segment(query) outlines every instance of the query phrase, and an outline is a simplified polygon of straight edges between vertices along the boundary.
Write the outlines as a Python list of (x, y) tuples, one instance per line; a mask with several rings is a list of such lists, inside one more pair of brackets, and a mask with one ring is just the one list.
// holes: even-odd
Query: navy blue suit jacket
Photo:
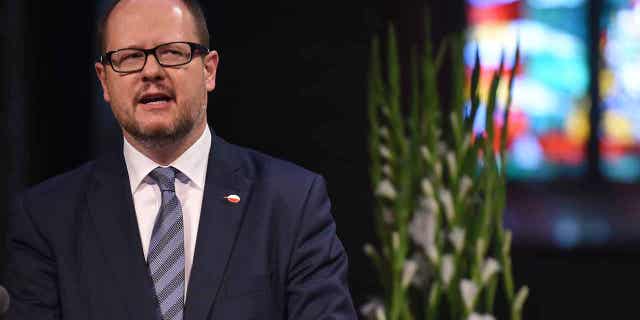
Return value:
[[(323, 177), (289, 163), (275, 159), (251, 150), (232, 145), (213, 135), (194, 259), (184, 312), (184, 320), (227, 319), (356, 319), (347, 284), (347, 255), (336, 234)], [(9, 215), (8, 234), (8, 259), (5, 282), (12, 299), (8, 320), (48, 320), (53, 319), (76, 320), (156, 320), (156, 303), (152, 284), (143, 253), (125, 164), (121, 151), (47, 181), (29, 190), (18, 198)], [(242, 200), (234, 205), (222, 197), (231, 194), (238, 194)]]

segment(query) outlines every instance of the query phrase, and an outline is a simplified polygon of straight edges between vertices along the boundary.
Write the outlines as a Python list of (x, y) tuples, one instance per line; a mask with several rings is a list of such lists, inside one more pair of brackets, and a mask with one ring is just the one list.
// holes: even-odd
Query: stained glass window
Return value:
[(628, 182), (637, 181), (640, 177), (640, 25), (640, 2), (629, 0), (606, 0), (601, 22), (600, 46), (602, 60), (599, 75), (602, 113), (600, 136), (601, 169), (604, 175), (613, 181)]
[[(470, 75), (474, 63), (476, 50), (480, 50), (481, 74), (480, 93), (487, 92), (492, 74), (498, 70), (501, 56), (504, 51), (506, 70), (512, 66), (516, 46), (519, 41), (521, 52), (521, 62), (514, 82), (513, 101), (507, 140), (508, 144), (508, 174), (511, 179), (522, 180), (548, 180), (561, 177), (582, 175), (586, 168), (586, 146), (589, 135), (589, 80), (587, 26), (587, 3), (583, 0), (466, 0), (469, 25), (468, 40), (464, 54), (467, 71)], [(483, 131), (484, 121), (479, 121), (485, 108), (482, 104), (474, 128), (478, 133)], [(506, 80), (500, 90), (500, 101), (504, 102), (506, 94)], [(500, 127), (502, 116), (498, 114), (505, 108), (503, 104), (498, 106), (499, 111), (495, 121)], [(485, 102), (487, 97), (481, 95), (481, 102)]]

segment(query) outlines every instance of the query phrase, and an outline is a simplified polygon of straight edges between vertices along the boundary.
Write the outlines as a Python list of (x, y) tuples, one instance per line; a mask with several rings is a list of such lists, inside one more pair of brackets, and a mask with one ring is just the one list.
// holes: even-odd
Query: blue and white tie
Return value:
[(156, 295), (162, 320), (183, 320), (185, 269), (183, 219), (181, 204), (175, 192), (176, 169), (172, 167), (158, 167), (148, 175), (155, 180), (161, 191), (162, 204), (155, 222), (147, 259), (149, 270), (154, 283)]

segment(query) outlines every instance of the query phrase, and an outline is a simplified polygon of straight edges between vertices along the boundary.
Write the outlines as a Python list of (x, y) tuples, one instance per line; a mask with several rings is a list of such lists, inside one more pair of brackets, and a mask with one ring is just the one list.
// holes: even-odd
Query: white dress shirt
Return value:
[[(184, 232), (185, 274), (185, 300), (194, 254), (201, 209), (208, 162), (211, 145), (211, 134), (207, 125), (201, 137), (170, 165), (180, 171), (177, 177), (175, 187), (177, 196), (181, 203), (183, 216)], [(158, 186), (148, 175), (152, 170), (161, 165), (150, 159), (136, 149), (124, 138), (123, 153), (128, 172), (143, 251), (146, 260), (148, 252), (155, 220), (161, 205), (161, 192)]]

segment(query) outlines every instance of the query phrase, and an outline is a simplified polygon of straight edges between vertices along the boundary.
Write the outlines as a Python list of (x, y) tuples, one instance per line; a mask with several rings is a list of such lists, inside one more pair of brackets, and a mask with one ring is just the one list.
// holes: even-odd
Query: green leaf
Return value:
[(501, 143), (500, 148), (502, 171), (502, 175), (505, 175), (506, 171), (506, 157), (505, 157), (507, 145), (508, 131), (508, 122), (512, 101), (513, 85), (519, 62), (520, 58), (520, 47), (518, 43), (516, 47), (515, 57), (508, 82), (508, 88), (507, 99), (505, 105), (505, 110), (503, 116), (503, 125), (501, 135)]
[(478, 90), (480, 77), (481, 65), (480, 61), (479, 48), (476, 46), (474, 65), (471, 78), (470, 89), (471, 108), (469, 117), (466, 118), (465, 129), (466, 127), (466, 132), (472, 132), (473, 128), (473, 124), (475, 120), (480, 103), (480, 99)]
[(441, 288), (439, 282), (434, 282), (430, 290), (427, 305), (426, 320), (438, 319), (438, 308), (440, 303), (441, 293)]
[(393, 24), (389, 24), (388, 33), (387, 56), (387, 75), (388, 97), (387, 101), (389, 106), (389, 116), (391, 124), (390, 129), (394, 143), (392, 147), (395, 152), (404, 155), (407, 148), (406, 143), (405, 132), (401, 107), (401, 89), (402, 87), (400, 71), (401, 70), (398, 53), (398, 46), (396, 38), (396, 33)]
[(415, 143), (412, 147), (416, 146), (419, 142), (418, 139), (420, 135), (420, 112), (419, 108), (420, 104), (419, 98), (420, 94), (419, 71), (420, 67), (417, 54), (417, 51), (414, 45), (411, 51), (410, 61), (411, 81), (410, 102), (411, 110), (409, 118), (411, 126), (410, 125), (411, 142)]
[(517, 294), (514, 303), (512, 307), (512, 319), (515, 320), (521, 320), (522, 316), (521, 315), (524, 304), (527, 298), (529, 293), (529, 289), (525, 286), (520, 289)]
[(462, 53), (464, 45), (464, 38), (462, 34), (458, 34), (452, 38), (451, 55), (452, 100), (451, 109), (452, 128), (454, 141), (453, 140), (454, 146), (459, 146), (462, 142), (462, 134), (463, 126), (458, 123), (463, 122), (462, 112), (464, 104), (464, 83), (465, 79), (464, 62)]
[(498, 69), (494, 75), (491, 82), (488, 100), (487, 105), (487, 109), (485, 121), (485, 129), (487, 133), (487, 138), (489, 142), (488, 146), (485, 150), (485, 152), (493, 154), (494, 132), (494, 115), (496, 107), (497, 101), (497, 94), (499, 86), (500, 81), (502, 74), (504, 62), (504, 54), (501, 55), (500, 65)]
[(486, 289), (485, 290), (485, 309), (484, 311), (488, 313), (493, 313), (494, 306), (495, 302), (495, 298), (497, 287), (498, 282), (496, 276), (494, 276), (489, 280), (489, 284), (488, 284)]

